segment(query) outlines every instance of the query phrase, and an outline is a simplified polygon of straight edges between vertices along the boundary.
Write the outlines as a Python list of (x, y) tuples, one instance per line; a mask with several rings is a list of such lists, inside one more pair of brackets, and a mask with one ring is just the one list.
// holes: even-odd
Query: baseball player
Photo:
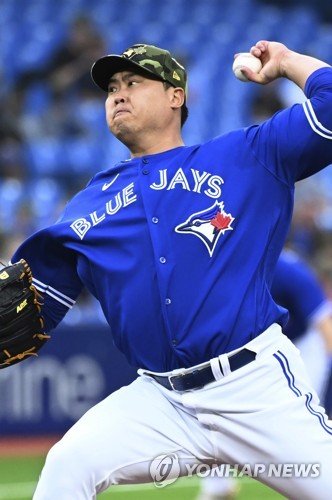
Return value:
[(292, 250), (284, 249), (278, 260), (271, 290), (274, 298), (277, 303), (289, 310), (290, 316), (284, 332), (295, 344), (299, 348), (312, 383), (322, 403), (323, 402), (329, 370), (330, 360), (332, 349), (332, 316), (331, 301), (327, 296), (314, 270)]
[(324, 398), (324, 406), (328, 415), (330, 420), (332, 420), (332, 361), (330, 364), (328, 377), (327, 380), (325, 393)]
[[(298, 351), (282, 332), (288, 313), (271, 298), (270, 287), (276, 263), (288, 231), (292, 213), (294, 182), (315, 173), (332, 162), (332, 69), (327, 63), (295, 52), (278, 42), (260, 41), (249, 50), (263, 62), (258, 74), (245, 67), (242, 71), (252, 83), (265, 84), (284, 76), (305, 90), (308, 101), (282, 111), (260, 125), (237, 130), (195, 146), (184, 146), (180, 129), (186, 118), (187, 75), (184, 68), (165, 49), (143, 44), (134, 45), (119, 55), (108, 55), (97, 60), (92, 67), (92, 79), (106, 94), (106, 120), (111, 133), (129, 148), (130, 158), (96, 174), (87, 186), (70, 201), (56, 223), (32, 235), (15, 251), (11, 263), (23, 258), (31, 268), (34, 284), (43, 297), (42, 314), (46, 334), (55, 328), (85, 286), (100, 302), (117, 346), (139, 370), (139, 377), (89, 410), (48, 453), (33, 500), (90, 499), (114, 484), (156, 482), (188, 474), (198, 465), (231, 464), (237, 466), (258, 464), (257, 479), (290, 498), (328, 500), (332, 487), (332, 429), (310, 383)], [(293, 472), (296, 464), (305, 464), (305, 471)], [(202, 59), (202, 71), (210, 70)]]
[[(289, 319), (283, 331), (300, 350), (303, 359), (310, 379), (322, 403), (325, 401), (325, 393), (328, 379), (331, 353), (332, 349), (332, 315), (331, 304), (314, 270), (292, 250), (284, 249), (280, 255), (276, 267), (271, 289), (272, 295), (275, 301), (289, 311)], [(198, 500), (218, 500), (235, 498), (238, 491), (238, 484), (233, 481), (232, 477), (220, 477), (210, 474), (201, 483), (201, 489)]]

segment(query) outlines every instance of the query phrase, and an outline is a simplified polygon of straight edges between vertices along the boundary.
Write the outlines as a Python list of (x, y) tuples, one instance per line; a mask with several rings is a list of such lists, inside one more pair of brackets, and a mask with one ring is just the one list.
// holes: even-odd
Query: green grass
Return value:
[[(31, 500), (36, 483), (44, 461), (44, 457), (12, 457), (10, 458), (0, 458), (0, 500)], [(119, 486), (113, 487), (99, 496), (100, 500), (170, 500), (195, 500), (199, 491), (199, 480), (197, 477), (180, 479), (174, 483), (163, 488), (157, 488), (152, 485), (124, 486)], [(252, 479), (246, 478), (238, 479), (240, 487), (238, 500), (281, 500), (285, 498), (270, 489)]]

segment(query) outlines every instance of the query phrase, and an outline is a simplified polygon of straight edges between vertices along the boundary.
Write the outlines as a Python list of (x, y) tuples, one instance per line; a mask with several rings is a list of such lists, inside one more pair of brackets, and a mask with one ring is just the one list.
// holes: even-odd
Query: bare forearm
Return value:
[(329, 67), (329, 64), (310, 56), (304, 55), (288, 50), (283, 56), (280, 63), (280, 68), (281, 76), (285, 77), (292, 81), (296, 84), (304, 91), (305, 84), (309, 76), (315, 71), (323, 67)]

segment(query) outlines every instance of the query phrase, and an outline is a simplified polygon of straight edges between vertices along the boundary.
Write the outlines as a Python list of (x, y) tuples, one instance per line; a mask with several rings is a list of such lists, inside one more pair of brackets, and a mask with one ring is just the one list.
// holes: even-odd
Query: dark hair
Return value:
[[(187, 107), (186, 103), (185, 101), (181, 108), (181, 128), (184, 125), (188, 117), (189, 111)], [(166, 81), (163, 81), (163, 83), (165, 90), (173, 86), (173, 85)]]

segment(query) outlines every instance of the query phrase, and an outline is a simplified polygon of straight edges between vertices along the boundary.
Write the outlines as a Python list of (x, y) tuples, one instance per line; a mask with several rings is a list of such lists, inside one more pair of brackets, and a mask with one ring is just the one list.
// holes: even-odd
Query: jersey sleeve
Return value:
[(73, 306), (78, 296), (83, 289), (83, 285), (77, 273), (77, 257), (75, 252), (61, 244), (61, 238), (56, 238), (52, 231), (57, 226), (53, 226), (47, 229), (42, 230), (34, 234), (24, 241), (11, 258), (11, 262), (15, 262), (22, 258), (26, 260), (31, 269), (33, 277), (33, 283), (44, 298), (44, 303), (42, 312), (45, 324), (45, 331), (49, 331), (55, 328), (65, 315)]
[(278, 112), (268, 120), (257, 126), (247, 128), (247, 138), (251, 145), (253, 153), (261, 164), (280, 180), (290, 185), (315, 173), (332, 163), (332, 68), (326, 67), (316, 71), (308, 78), (305, 89), (307, 99), (304, 103), (296, 104), (289, 108)]

